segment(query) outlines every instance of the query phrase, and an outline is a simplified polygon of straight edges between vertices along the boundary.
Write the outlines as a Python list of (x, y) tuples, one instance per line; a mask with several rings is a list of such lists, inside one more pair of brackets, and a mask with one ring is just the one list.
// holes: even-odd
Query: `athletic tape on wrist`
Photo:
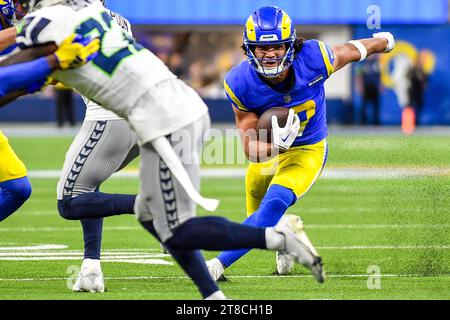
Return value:
[(357, 48), (361, 55), (361, 57), (359, 61), (364, 61), (367, 56), (367, 50), (366, 48), (360, 41), (356, 40), (351, 40), (347, 42), (353, 45)]

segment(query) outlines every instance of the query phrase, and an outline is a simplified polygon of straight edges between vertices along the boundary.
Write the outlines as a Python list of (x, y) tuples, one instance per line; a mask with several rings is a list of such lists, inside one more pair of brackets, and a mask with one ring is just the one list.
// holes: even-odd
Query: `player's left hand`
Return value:
[(93, 40), (88, 37), (84, 38), (77, 34), (73, 34), (63, 41), (63, 42), (55, 53), (59, 63), (59, 68), (63, 70), (75, 68), (82, 66), (96, 57), (100, 48), (100, 39), (93, 39)]
[(273, 140), (272, 141), (274, 147), (279, 151), (284, 152), (288, 150), (293, 143), (297, 136), (299, 132), (300, 128), (300, 121), (297, 114), (295, 114), (293, 109), (289, 110), (288, 118), (284, 127), (280, 128), (279, 126), (277, 117), (274, 114), (271, 119), (272, 125)]
[(391, 52), (394, 49), (395, 45), (395, 40), (393, 35), (389, 32), (379, 32), (379, 33), (372, 34), (374, 38), (379, 38), (386, 39), (388, 43), (386, 48), (384, 52), (387, 53)]

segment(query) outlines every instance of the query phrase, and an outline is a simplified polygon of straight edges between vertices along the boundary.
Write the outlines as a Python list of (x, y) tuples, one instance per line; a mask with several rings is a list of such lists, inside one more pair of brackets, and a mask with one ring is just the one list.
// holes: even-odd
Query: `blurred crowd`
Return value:
[(180, 78), (185, 81), (191, 86), (204, 98), (208, 98), (217, 99), (226, 97), (223, 87), (223, 79), (226, 73), (234, 66), (246, 58), (240, 48), (242, 41), (242, 36), (240, 32), (183, 32), (171, 33), (142, 31), (136, 33), (137, 40), (148, 48), (154, 53)]
[[(394, 59), (392, 75), (394, 82), (393, 90), (396, 93), (398, 102), (402, 110), (402, 129), (405, 134), (412, 134), (415, 129), (417, 121), (420, 117), (424, 106), (424, 97), (428, 82), (428, 75), (429, 71), (426, 66), (426, 59), (429, 54), (427, 50), (423, 50), (412, 60), (404, 55), (399, 55)], [(367, 125), (380, 125), (382, 122), (380, 117), (381, 95), (385, 89), (383, 86), (380, 62), (380, 55), (372, 55), (363, 62), (356, 65), (355, 70), (355, 85), (356, 91), (362, 98), (362, 102), (360, 107), (361, 117), (360, 124)]]

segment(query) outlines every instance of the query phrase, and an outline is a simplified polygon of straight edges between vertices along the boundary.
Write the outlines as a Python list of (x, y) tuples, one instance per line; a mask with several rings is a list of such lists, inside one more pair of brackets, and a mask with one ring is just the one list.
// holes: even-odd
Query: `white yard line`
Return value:
[[(403, 225), (395, 224), (306, 224), (305, 229), (433, 229), (450, 228), (450, 224), (407, 224)], [(80, 227), (6, 227), (4, 228), (0, 227), (0, 233), (5, 232), (80, 232)], [(123, 231), (144, 230), (141, 226), (105, 226), (102, 230), (117, 231)]]
[[(190, 280), (190, 278), (186, 276), (130, 276), (128, 277), (105, 277), (106, 280), (164, 280), (168, 279), (183, 280)], [(281, 276), (275, 275), (247, 276), (231, 275), (226, 278), (235, 279), (276, 279), (280, 280), (288, 278), (300, 279), (303, 278), (313, 278), (313, 275), (285, 275)], [(50, 277), (48, 278), (0, 278), (0, 281), (7, 282), (25, 282), (48, 281), (65, 281), (69, 278), (59, 277)], [(380, 274), (379, 276), (383, 278), (421, 278), (434, 277), (432, 278), (443, 276), (448, 277), (450, 274), (438, 274), (429, 276), (418, 274)], [(327, 278), (367, 278), (372, 275), (366, 274), (327, 274)]]
[[(322, 250), (372, 250), (385, 249), (392, 250), (390, 249), (412, 250), (435, 249), (439, 249), (446, 250), (450, 249), (450, 245), (379, 245), (375, 244), (373, 245), (360, 245), (338, 246), (316, 246), (317, 249)], [(20, 257), (37, 257), (41, 256), (52, 257), (69, 258), (73, 256), (82, 256), (83, 252), (81, 251), (42, 251), (36, 250), (36, 252), (20, 249), (10, 250), (14, 248), (0, 248), (0, 259), (3, 257), (9, 257), (13, 256)], [(101, 255), (114, 259), (123, 255), (130, 255), (134, 257), (140, 256), (151, 257), (169, 257), (169, 255), (162, 254), (162, 249), (122, 249), (119, 251), (114, 252), (108, 251), (103, 251)], [(150, 253), (152, 252), (158, 252), (156, 253)]]
[[(450, 169), (442, 168), (397, 168), (335, 168), (325, 169), (322, 175), (321, 179), (343, 179), (347, 180), (364, 179), (388, 179), (401, 178), (443, 175), (450, 175)], [(202, 177), (209, 178), (242, 178), (245, 176), (246, 168), (202, 168), (201, 173)], [(60, 174), (60, 170), (32, 170), (28, 172), (30, 178), (39, 178), (52, 179), (59, 178)], [(138, 170), (129, 170), (120, 172), (113, 175), (112, 178), (138, 178)]]

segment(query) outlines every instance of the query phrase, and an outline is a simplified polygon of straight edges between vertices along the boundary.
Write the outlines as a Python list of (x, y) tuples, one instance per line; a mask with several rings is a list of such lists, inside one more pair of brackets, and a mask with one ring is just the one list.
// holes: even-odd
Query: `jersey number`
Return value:
[(309, 121), (315, 114), (316, 103), (312, 100), (307, 101), (307, 102), (297, 106), (293, 107), (292, 108), (296, 114), (298, 114), (300, 120), (301, 128), (300, 128), (298, 136), (302, 136), (305, 129)]
[[(143, 49), (143, 47), (138, 44), (131, 38), (124, 33), (123, 32), (124, 39), (122, 40), (128, 42), (128, 46), (109, 56), (101, 49), (98, 55), (92, 62), (103, 71), (111, 77), (122, 60)], [(102, 11), (102, 19), (106, 26), (106, 28), (97, 20), (91, 18), (83, 23), (77, 28), (76, 33), (85, 36), (96, 29), (100, 36), (99, 38), (102, 44), (105, 36), (112, 28), (112, 19), (108, 13)]]

